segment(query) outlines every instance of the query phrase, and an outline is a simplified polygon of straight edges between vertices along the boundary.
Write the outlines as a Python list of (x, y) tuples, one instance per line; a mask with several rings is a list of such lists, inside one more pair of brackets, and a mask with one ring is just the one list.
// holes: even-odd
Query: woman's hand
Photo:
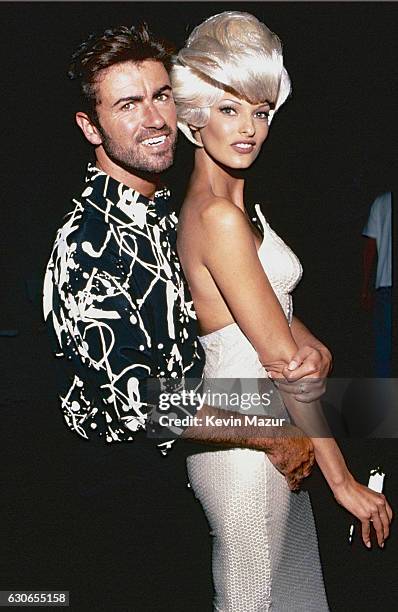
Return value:
[(283, 373), (286, 379), (293, 382), (307, 376), (314, 375), (319, 378), (323, 379), (327, 377), (332, 367), (332, 357), (331, 353), (327, 347), (321, 344), (318, 346), (304, 345), (300, 347)]
[(371, 549), (370, 532), (371, 522), (376, 532), (378, 545), (382, 548), (386, 539), (389, 535), (389, 528), (393, 514), (390, 506), (384, 495), (373, 491), (367, 487), (359, 483), (349, 474), (346, 480), (342, 483), (331, 488), (337, 502), (361, 521), (362, 527), (362, 538), (365, 545)]
[(298, 348), (288, 364), (282, 364), (282, 368), (280, 368), (275, 371), (271, 368), (271, 377), (278, 382), (281, 391), (291, 394), (297, 401), (307, 403), (317, 400), (322, 396), (326, 388), (326, 379), (330, 372), (332, 367), (332, 355), (329, 349), (317, 338), (310, 331), (296, 316), (293, 316), (290, 329)]
[(318, 399), (323, 395), (326, 389), (326, 378), (331, 368), (332, 362), (332, 357), (330, 351), (325, 347), (316, 348), (311, 346), (302, 346), (296, 353), (289, 365), (283, 367), (282, 372), (272, 371), (268, 371), (268, 375), (274, 379), (275, 383), (279, 390), (291, 394), (299, 402), (309, 403)]

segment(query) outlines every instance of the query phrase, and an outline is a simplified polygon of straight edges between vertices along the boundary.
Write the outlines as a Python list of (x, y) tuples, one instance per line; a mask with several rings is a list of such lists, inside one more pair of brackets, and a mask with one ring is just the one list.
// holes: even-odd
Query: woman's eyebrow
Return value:
[(237, 100), (233, 100), (228, 98), (224, 98), (219, 102), (229, 102), (241, 105), (241, 104), (242, 103)]

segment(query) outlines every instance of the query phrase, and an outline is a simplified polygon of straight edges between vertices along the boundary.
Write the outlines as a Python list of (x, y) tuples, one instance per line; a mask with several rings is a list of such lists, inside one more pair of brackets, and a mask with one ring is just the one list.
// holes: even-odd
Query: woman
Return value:
[[(292, 307), (290, 293), (302, 274), (299, 260), (271, 229), (258, 208), (260, 232), (251, 224), (244, 205), (244, 170), (251, 166), (267, 137), (271, 118), (290, 93), (290, 81), (283, 64), (280, 40), (266, 26), (247, 13), (226, 12), (210, 18), (195, 29), (176, 58), (172, 78), (180, 128), (195, 146), (195, 164), (180, 218), (178, 242), (179, 255), (190, 287), (203, 336), (201, 340), (206, 352), (206, 379), (229, 378), (264, 379), (268, 372), (279, 376), (298, 350), (292, 331)], [(207, 516), (213, 537), (213, 573), (215, 589), (215, 609), (224, 612), (251, 612), (272, 609), (278, 612), (322, 612), (328, 610), (319, 557), (316, 533), (308, 493), (290, 493), (283, 477), (274, 467), (264, 453), (246, 449), (206, 452), (188, 458), (188, 471), (191, 485)], [(364, 543), (369, 546), (370, 519), (377, 528), (380, 547), (388, 535), (392, 512), (384, 497), (357, 483), (349, 472), (335, 441), (325, 438), (313, 438), (316, 459), (337, 500), (362, 521)], [(285, 395), (285, 402), (297, 422), (306, 405), (298, 403), (292, 395)]]

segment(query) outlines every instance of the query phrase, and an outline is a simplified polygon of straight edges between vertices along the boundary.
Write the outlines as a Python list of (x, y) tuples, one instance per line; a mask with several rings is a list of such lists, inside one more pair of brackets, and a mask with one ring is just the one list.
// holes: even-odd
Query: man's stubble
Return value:
[[(131, 147), (123, 147), (111, 137), (107, 133), (99, 124), (97, 128), (100, 133), (102, 140), (102, 146), (106, 154), (112, 161), (126, 170), (134, 174), (135, 172), (147, 174), (160, 174), (169, 168), (173, 163), (177, 140), (177, 130), (173, 131), (170, 127), (166, 125), (158, 132), (145, 130)], [(154, 153), (149, 150), (147, 154), (144, 149), (141, 141), (145, 139), (158, 136), (160, 134), (167, 134), (171, 141), (169, 149), (165, 152)]]

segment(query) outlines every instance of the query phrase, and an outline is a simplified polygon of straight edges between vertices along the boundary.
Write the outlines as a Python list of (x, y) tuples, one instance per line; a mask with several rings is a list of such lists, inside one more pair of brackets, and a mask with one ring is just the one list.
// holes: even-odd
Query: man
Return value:
[[(363, 251), (363, 278), (361, 300), (362, 307), (366, 310), (374, 309), (375, 365), (375, 376), (380, 378), (391, 377), (392, 339), (392, 269), (391, 262), (392, 250), (391, 227), (392, 205), (392, 192), (379, 194), (372, 204), (367, 222), (362, 232), (365, 239)], [(377, 266), (375, 282), (375, 295), (371, 290), (371, 283), (372, 271), (377, 257)]]
[[(184, 529), (181, 516), (190, 511), (179, 500), (184, 452), (199, 452), (204, 446), (178, 441), (165, 459), (149, 448), (155, 441), (164, 452), (171, 447), (172, 430), (166, 440), (150, 440), (140, 431), (148, 426), (148, 416), (154, 403), (148, 384), (148, 379), (166, 379), (170, 386), (175, 380), (178, 389), (202, 378), (203, 354), (197, 335), (195, 314), (175, 249), (176, 216), (169, 209), (167, 190), (161, 188), (161, 173), (172, 164), (176, 138), (176, 112), (168, 75), (171, 60), (170, 51), (161, 41), (152, 38), (145, 27), (133, 28), (120, 27), (84, 42), (74, 55), (69, 75), (80, 83), (82, 105), (76, 115), (76, 122), (95, 151), (95, 163), (88, 166), (85, 188), (57, 236), (46, 273), (44, 293), (44, 314), (55, 335), (57, 350), (62, 362), (69, 367), (69, 382), (61, 396), (61, 407), (67, 425), (83, 438), (107, 443), (126, 442), (132, 450), (131, 465), (135, 504), (133, 516), (134, 533), (129, 532), (125, 540), (133, 543), (134, 552), (128, 562), (134, 577), (134, 603), (151, 600), (152, 610), (161, 605), (160, 582), (165, 590), (163, 605), (167, 605), (167, 588), (172, 589), (172, 581), (156, 579), (149, 587), (146, 579), (156, 550), (171, 549), (175, 543), (168, 538), (173, 522), (178, 538), (182, 538)], [(202, 443), (242, 446), (265, 450), (294, 489), (309, 472), (313, 462), (312, 443), (295, 428), (287, 428), (287, 436), (273, 436), (267, 427), (218, 428), (190, 426), (181, 435)], [(330, 353), (296, 320), (297, 343), (302, 346), (286, 374), (288, 380), (284, 385), (292, 394), (304, 391), (301, 399), (312, 399), (310, 390), (294, 384), (305, 375), (322, 378), (330, 368)], [(220, 415), (219, 409), (205, 406), (202, 414)], [(180, 587), (187, 560), (177, 567)], [(161, 570), (167, 576), (166, 560), (162, 555)], [(196, 406), (191, 404), (187, 412), (195, 414)], [(188, 596), (193, 584), (185, 586)]]

